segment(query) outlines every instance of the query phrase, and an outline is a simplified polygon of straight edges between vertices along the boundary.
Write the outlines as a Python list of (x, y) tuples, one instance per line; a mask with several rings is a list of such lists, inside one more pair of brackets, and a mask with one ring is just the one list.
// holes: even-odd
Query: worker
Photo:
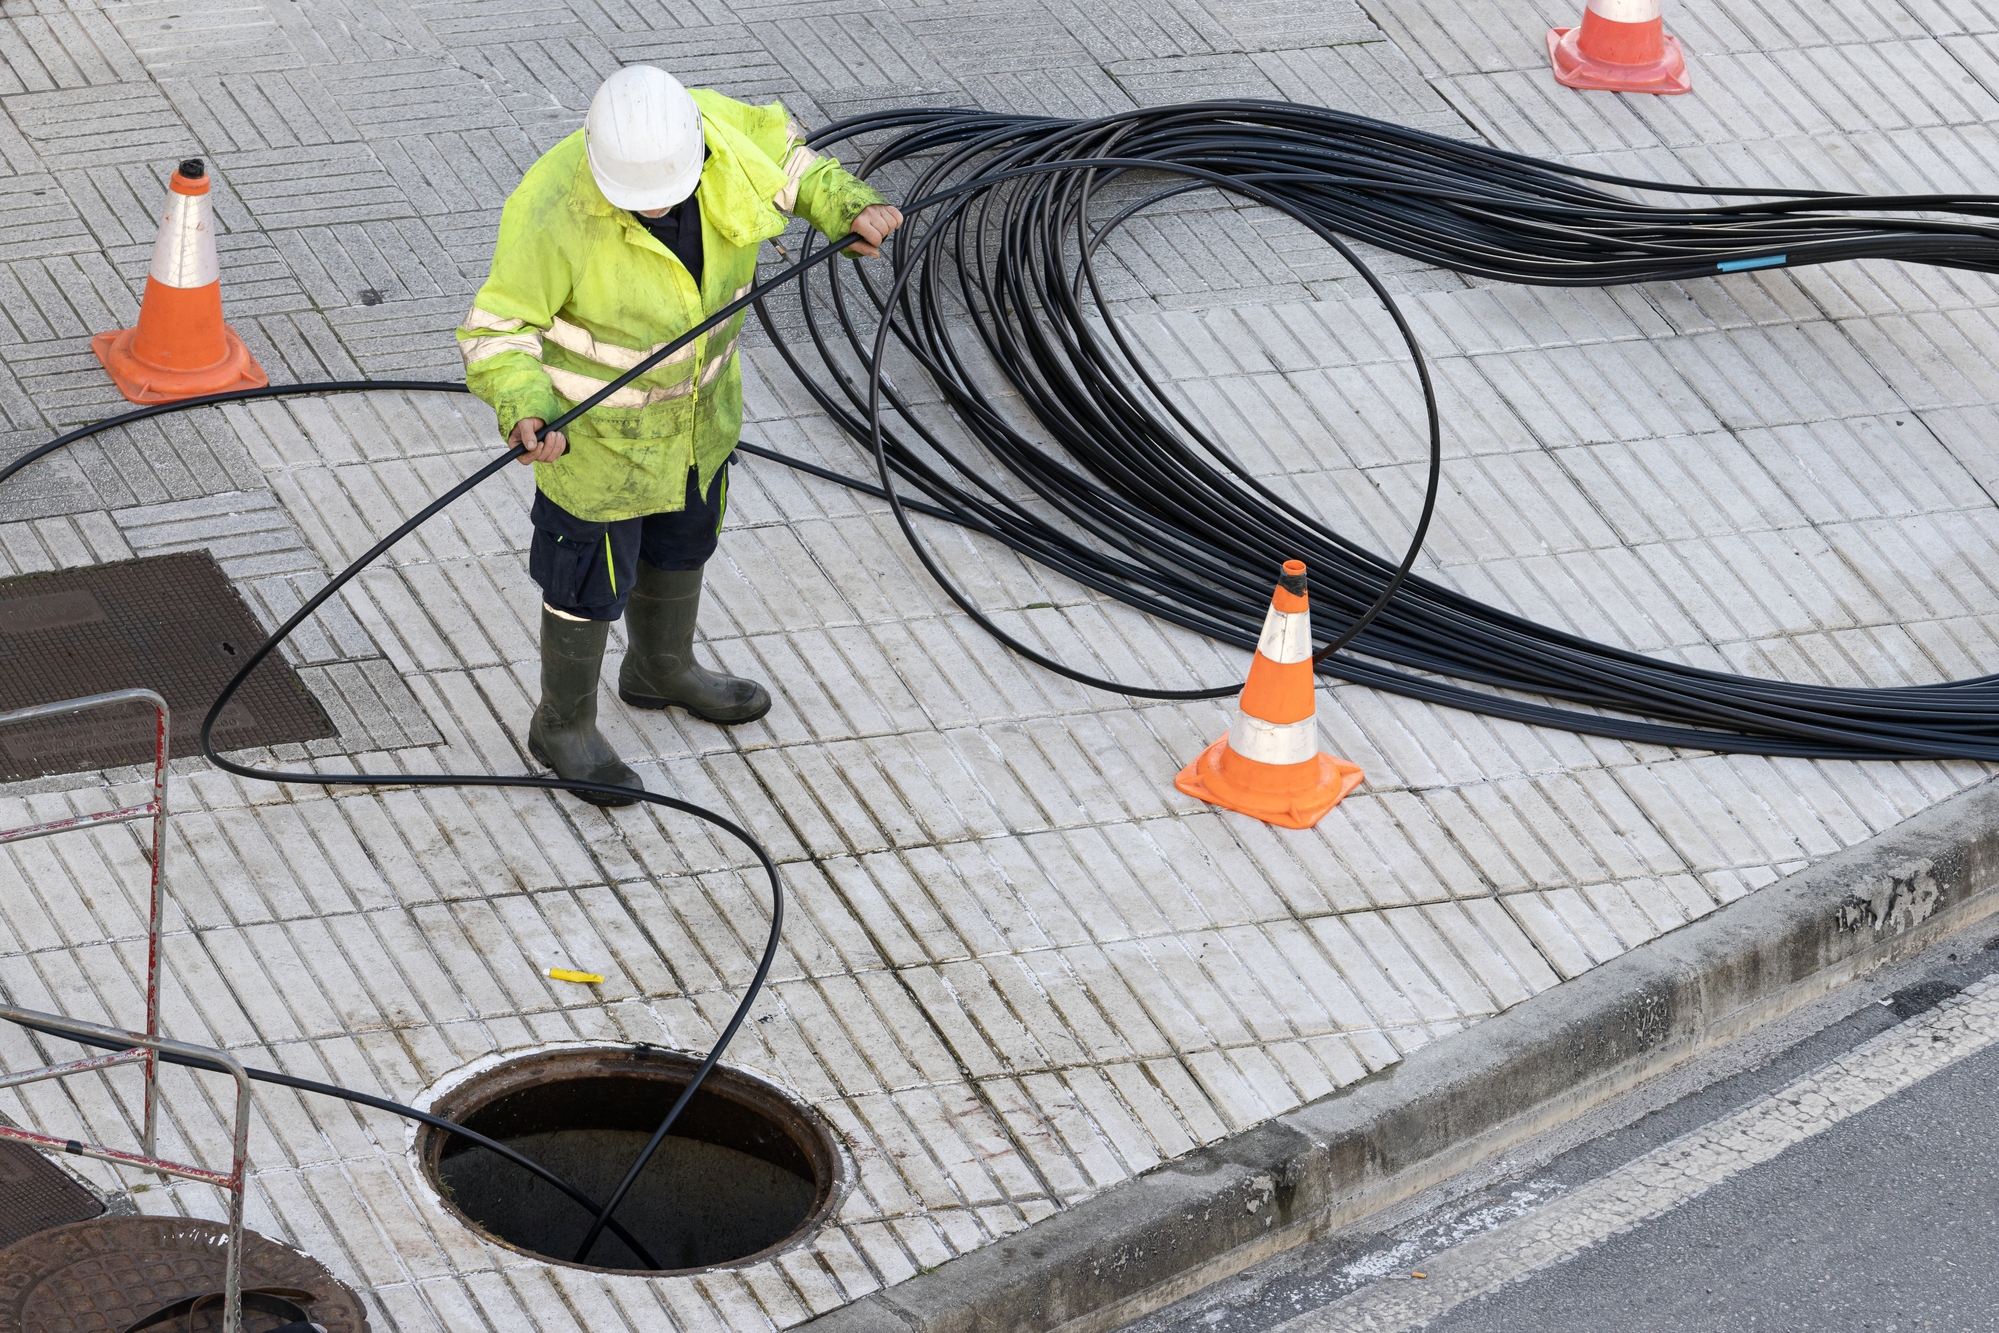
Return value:
[[(636, 709), (679, 707), (710, 722), (731, 726), (756, 720), (772, 705), (764, 685), (700, 665), (692, 648), (705, 564), (714, 552), (727, 501), (727, 465), (741, 433), (742, 403), (737, 344), (743, 313), (703, 335), (560, 430), (535, 438), (542, 427), (750, 288), (760, 246), (799, 216), (828, 236), (860, 235), (849, 253), (872, 257), (903, 219), (874, 189), (803, 144), (807, 134), (778, 103), (753, 107), (705, 89), (689, 90), (660, 69), (632, 65), (609, 76), (594, 96), (582, 127), (532, 164), (504, 206), (491, 272), (457, 334), (470, 389), (495, 409), (502, 438), (522, 447), (535, 476), (529, 573), (541, 590), (541, 696), (527, 732), (530, 756), (563, 778), (644, 790), (597, 728), (597, 692), (610, 623), (626, 615), (629, 646), (617, 679), (619, 698)], [(601, 806), (631, 805), (638, 799), (578, 790), (573, 794)]]

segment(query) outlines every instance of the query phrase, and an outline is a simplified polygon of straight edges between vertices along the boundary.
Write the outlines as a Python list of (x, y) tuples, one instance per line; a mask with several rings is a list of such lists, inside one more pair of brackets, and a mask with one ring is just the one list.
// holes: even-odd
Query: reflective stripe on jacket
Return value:
[[(753, 285), (758, 247), (786, 227), (785, 213), (803, 218), (830, 237), (845, 234), (855, 216), (882, 196), (802, 143), (805, 133), (778, 104), (751, 107), (708, 90), (696, 90), (708, 155), (698, 188), (705, 254), (701, 282), (630, 214), (606, 201), (589, 170), (580, 129), (533, 164), (504, 206), (492, 269), (457, 334), (471, 390), (495, 409), (504, 438), (521, 418), (553, 419)], [(687, 468), (698, 467), (703, 492), (737, 443), (743, 414), (736, 344), (744, 316), (740, 313), (679, 351), (567, 427), (569, 450), (557, 462), (535, 465), (537, 487), (563, 508), (588, 521), (607, 522), (683, 508)]]

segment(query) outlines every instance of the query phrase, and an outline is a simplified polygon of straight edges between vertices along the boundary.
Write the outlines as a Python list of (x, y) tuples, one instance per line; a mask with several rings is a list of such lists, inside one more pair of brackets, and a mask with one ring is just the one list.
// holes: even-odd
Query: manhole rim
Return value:
[[(770, 1260), (815, 1241), (839, 1211), (855, 1179), (855, 1162), (843, 1137), (828, 1118), (795, 1091), (755, 1071), (719, 1062), (702, 1086), (721, 1090), (737, 1087), (755, 1094), (750, 1104), (772, 1102), (781, 1114), (771, 1117), (782, 1125), (788, 1115), (810, 1132), (799, 1147), (824, 1170), (811, 1207), (795, 1229), (783, 1239), (749, 1255), (694, 1268), (632, 1269), (573, 1262), (530, 1249), (491, 1233), (472, 1219), (440, 1188), (428, 1145), (441, 1145), (446, 1132), (414, 1121), (406, 1128), (406, 1153), (423, 1196), (475, 1239), (539, 1263), (602, 1275), (649, 1278), (682, 1277), (739, 1269)], [(431, 1114), (453, 1119), (461, 1096), (505, 1071), (536, 1062), (595, 1056), (668, 1061), (691, 1074), (707, 1054), (647, 1043), (572, 1041), (494, 1051), (440, 1077), (412, 1105)], [(504, 1089), (480, 1100), (481, 1106)]]

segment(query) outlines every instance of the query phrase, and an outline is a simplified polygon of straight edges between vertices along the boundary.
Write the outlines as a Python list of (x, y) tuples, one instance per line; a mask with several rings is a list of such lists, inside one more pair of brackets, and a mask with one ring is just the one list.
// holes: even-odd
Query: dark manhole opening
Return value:
[[(615, 1215), (663, 1267), (653, 1270), (608, 1230), (597, 1243), (586, 1267), (630, 1271), (683, 1271), (757, 1260), (814, 1230), (838, 1203), (842, 1159), (828, 1127), (815, 1113), (755, 1078), (720, 1067), (711, 1072)], [(696, 1069), (699, 1061), (676, 1053), (641, 1048), (552, 1051), (509, 1062), (453, 1088), (430, 1109), (538, 1160), (600, 1202), (607, 1199)], [(568, 1265), (590, 1222), (587, 1211), (545, 1183), (461, 1137), (426, 1127), (416, 1145), (423, 1165), (449, 1209), (493, 1240), (519, 1251)]]
[[(118, 563), (0, 580), (0, 712), (136, 686), (158, 691), (173, 709), (172, 757), (199, 753), (199, 725), (221, 690), (267, 635), (207, 549)], [(154, 755), (150, 709), (124, 707), (0, 727), (0, 781), (144, 763)], [(275, 655), (261, 664), (217, 721), (216, 743), (224, 751), (326, 738), (336, 733), (323, 710), (288, 666)]]

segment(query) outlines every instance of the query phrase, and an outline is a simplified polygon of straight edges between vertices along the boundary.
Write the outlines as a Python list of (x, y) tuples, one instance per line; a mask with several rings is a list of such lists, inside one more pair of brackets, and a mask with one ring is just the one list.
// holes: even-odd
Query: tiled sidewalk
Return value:
[[(369, 1293), (385, 1330), (785, 1327), (1024, 1227), (1099, 1189), (1309, 1100), (1984, 779), (1978, 764), (1848, 764), (1682, 754), (1521, 727), (1344, 686), (1320, 692), (1327, 745), (1366, 767), (1369, 783), (1312, 833), (1279, 832), (1179, 797), (1171, 774), (1227, 725), (1224, 707), (1145, 705), (1083, 691), (1005, 654), (931, 587), (879, 504), (759, 461), (741, 465), (703, 624), (713, 654), (774, 686), (771, 716), (736, 732), (608, 705), (607, 731), (653, 786), (725, 810), (770, 844), (792, 896), (783, 956), (731, 1058), (817, 1104), (841, 1131), (858, 1175), (835, 1227), (777, 1261), (700, 1278), (610, 1278), (527, 1262), (454, 1226), (413, 1177), (402, 1122), (261, 1089), (252, 1225), (301, 1245)], [(1999, 16), (1972, 0), (1668, 3), (1693, 57), (1695, 94), (1675, 100), (1569, 94), (1545, 73), (1542, 29), (1575, 22), (1580, 3), (1206, 1), (541, 5), (29, 1), (0, 16), (0, 452), (118, 408), (87, 338), (134, 317), (164, 172), (192, 151), (212, 160), (229, 312), (275, 380), (457, 374), (450, 332), (483, 274), (500, 201), (533, 155), (573, 128), (601, 75), (634, 60), (824, 120), (895, 102), (967, 103), (1069, 114), (1216, 95), (1288, 96), (1660, 178), (1917, 191), (1995, 189)], [(1615, 291), (1522, 291), (1386, 262), (1443, 389), (1448, 481), (1423, 572), (1525, 615), (1640, 650), (1786, 678), (1890, 685), (1999, 668), (1994, 425), (1999, 295), (1984, 276), (1866, 264)], [(599, 1038), (704, 1047), (748, 979), (768, 919), (754, 863), (696, 822), (506, 792), (295, 789), (237, 782), (188, 760), (176, 776), (168, 1018), (176, 1035), (403, 1100), (488, 1052)], [(0, 493), (0, 572), (21, 572), (208, 545), (272, 623), (409, 512), (492, 455), (492, 416), (462, 396), (384, 394), (193, 412), (76, 447)], [(1384, 320), (1322, 250), (1265, 217), (1182, 202), (1116, 243), (1118, 313), (1198, 413), (1272, 481), (1377, 550), (1400, 547), (1422, 483), (1415, 396)], [(522, 469), (404, 543), (295, 645), (342, 737), (285, 759), (383, 771), (521, 771), (536, 669)], [(0, 983), (19, 1004), (136, 1022), (146, 867), (133, 832), (112, 829), (0, 850)], [(924, 529), (980, 603), (1077, 665), (1173, 685), (1231, 680), (1243, 656), (1148, 621), (959, 533)], [(765, 345), (746, 353), (751, 438), (849, 470), (861, 464)], [(0, 1094), (0, 1114), (51, 1132), (127, 1135), (137, 1103), (118, 1079)], [(0, 826), (108, 805), (136, 778), (129, 772), (45, 780), (0, 793)], [(173, 1075), (169, 1151), (216, 1155), (226, 1133), (211, 1095)], [(91, 1172), (142, 1210), (218, 1214), (215, 1193)], [(542, 978), (557, 963), (608, 974), (596, 992)], [(6, 1068), (39, 1058), (13, 1029), (0, 1033)]]

